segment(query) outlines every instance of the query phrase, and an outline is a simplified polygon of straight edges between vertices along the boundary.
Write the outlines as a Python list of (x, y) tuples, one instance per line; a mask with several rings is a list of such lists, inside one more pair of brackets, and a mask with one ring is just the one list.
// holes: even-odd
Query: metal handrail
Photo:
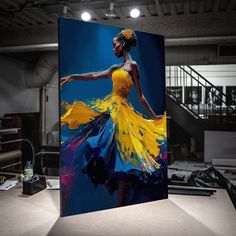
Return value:
[[(221, 95), (225, 96), (226, 100), (225, 102), (220, 96), (219, 96), (215, 94), (213, 95), (215, 96), (223, 103), (233, 111), (235, 111), (235, 109), (229, 105), (227, 105), (227, 99), (230, 99), (228, 98), (227, 97), (227, 96), (215, 86), (202, 76), (200, 76), (201, 78), (211, 85), (210, 87), (214, 88), (219, 91)], [(186, 73), (193, 79), (199, 83), (200, 84), (207, 90), (212, 93), (209, 88), (202, 83), (197, 80), (196, 78), (183, 68), (184, 67), (179, 66), (179, 68), (180, 68)], [(190, 66), (186, 66), (189, 67), (191, 70), (191, 67)], [(196, 73), (199, 75), (201, 74)], [(193, 71), (195, 72), (194, 69)]]
[[(179, 100), (179, 96), (176, 94), (171, 92), (171, 90), (167, 90), (167, 94), (171, 96), (178, 104), (182, 106), (186, 109), (196, 117), (206, 124), (206, 121), (208, 121), (209, 128), (214, 126), (221, 129), (225, 129), (229, 128), (229, 123), (233, 121), (236, 125), (236, 114), (235, 110), (232, 106), (228, 105), (228, 101), (232, 101), (224, 93), (196, 71), (189, 66), (170, 66), (167, 71), (169, 74), (169, 84), (170, 88), (174, 86), (185, 88), (185, 89), (181, 95), (185, 95), (185, 100), (187, 97), (187, 88), (191, 88), (188, 93), (190, 100), (188, 103), (188, 105)], [(199, 97), (199, 92), (197, 92), (198, 96), (196, 97), (196, 101), (193, 100), (194, 90), (198, 91), (202, 91)], [(218, 100), (212, 100), (213, 104), (209, 104), (206, 99), (208, 97), (213, 97)], [(203, 98), (204, 92), (205, 92), (205, 98)], [(203, 99), (203, 103), (201, 99)]]
[[(190, 110), (188, 111), (197, 117), (200, 118), (200, 117), (197, 113), (190, 109), (187, 105), (183, 103), (178, 101), (178, 105), (179, 104), (183, 106), (188, 110)], [(171, 92), (167, 92), (167, 96), (168, 95), (175, 97)], [(177, 101), (176, 99), (175, 101)]]
[(230, 100), (230, 102), (234, 103), (230, 97), (226, 97), (228, 96), (223, 92), (220, 90), (209, 81), (195, 70), (191, 67), (188, 65), (187, 66), (188, 68), (193, 71), (200, 77), (209, 84), (211, 85), (211, 87), (215, 88), (217, 90), (226, 98), (228, 99), (226, 100)]

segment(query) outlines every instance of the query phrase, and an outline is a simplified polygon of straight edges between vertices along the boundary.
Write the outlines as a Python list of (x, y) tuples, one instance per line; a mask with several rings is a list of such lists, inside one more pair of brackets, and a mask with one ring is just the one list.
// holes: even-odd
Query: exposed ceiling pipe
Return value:
[(42, 54), (35, 66), (32, 70), (29, 70), (25, 72), (25, 78), (26, 86), (29, 88), (40, 88), (51, 80), (58, 69), (58, 53), (56, 52), (47, 52)]
[[(219, 44), (224, 43), (235, 43), (236, 41), (236, 35), (231, 35), (233, 36), (218, 36), (198, 37), (194, 37), (174, 38), (165, 38), (165, 46), (195, 45)], [(43, 51), (57, 51), (58, 49), (58, 43), (47, 43), (43, 44), (35, 44), (27, 45), (11, 46), (1, 47), (0, 45), (0, 53), (26, 52)]]
[(236, 41), (236, 36), (234, 35), (230, 36), (216, 36), (198, 37), (193, 37), (175, 38), (166, 38), (165, 41), (165, 46), (170, 46), (195, 45), (206, 45), (218, 44), (231, 43), (235, 43)]
[(8, 46), (0, 47), (0, 53), (7, 53), (24, 52), (41, 51), (57, 51), (58, 49), (58, 43), (46, 43), (44, 44), (34, 44), (26, 45), (12, 46)]

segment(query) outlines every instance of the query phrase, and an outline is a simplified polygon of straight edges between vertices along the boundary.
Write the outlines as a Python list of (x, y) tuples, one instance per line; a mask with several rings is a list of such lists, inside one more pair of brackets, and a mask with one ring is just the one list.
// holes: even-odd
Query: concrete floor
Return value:
[(133, 235), (143, 236), (162, 235), (185, 235), (198, 236), (213, 235), (236, 236), (236, 212), (225, 190), (218, 190), (213, 196), (209, 197), (174, 195), (169, 195), (169, 199), (142, 204), (119, 208), (90, 213), (67, 217), (59, 217), (59, 190), (46, 190), (29, 197), (21, 196), (22, 188), (19, 184), (16, 188), (4, 192), (0, 192), (0, 236), (10, 235), (8, 236), (17, 235), (39, 235), (58, 236), (62, 235), (67, 236), (73, 235), (82, 236), (89, 236), (104, 235), (108, 236)]

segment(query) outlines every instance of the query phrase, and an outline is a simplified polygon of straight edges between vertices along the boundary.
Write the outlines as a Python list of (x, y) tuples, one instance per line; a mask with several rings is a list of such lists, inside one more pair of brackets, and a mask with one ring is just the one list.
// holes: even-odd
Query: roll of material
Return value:
[(23, 157), (22, 156), (22, 151), (20, 150), (12, 150), (14, 151), (3, 152), (5, 153), (0, 153), (0, 162), (3, 162), (13, 160), (19, 158)]
[(0, 135), (15, 134), (19, 133), (18, 132), (18, 128), (9, 128), (7, 129), (0, 129)]

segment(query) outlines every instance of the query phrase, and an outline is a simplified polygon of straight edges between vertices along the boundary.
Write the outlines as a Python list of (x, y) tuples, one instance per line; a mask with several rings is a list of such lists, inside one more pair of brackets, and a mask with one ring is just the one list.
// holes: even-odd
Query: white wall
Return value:
[(213, 159), (236, 159), (236, 132), (215, 131), (205, 131), (204, 148), (204, 160), (205, 162), (209, 162)]
[[(236, 86), (236, 64), (232, 64), (228, 65), (191, 65), (191, 67), (204, 77), (215, 86), (224, 86), (222, 87), (229, 86)], [(184, 84), (185, 85), (190, 86), (191, 84), (190, 79), (185, 79), (184, 83), (181, 77), (183, 77), (182, 71), (180, 69), (177, 74), (174, 67), (172, 67), (171, 72), (171, 78), (172, 78), (171, 82), (171, 86), (180, 86)], [(168, 70), (167, 68), (166, 73), (167, 78), (169, 77), (169, 68)], [(197, 86), (197, 82), (193, 79), (193, 86)], [(167, 86), (170, 86), (168, 78), (167, 81)], [(189, 69), (185, 67), (186, 70), (189, 71)], [(194, 72), (193, 75), (195, 76)]]
[(25, 63), (0, 55), (0, 118), (6, 113), (29, 112), (39, 112), (39, 88), (28, 89), (25, 84), (24, 77), (24, 72), (29, 65)]
[[(227, 94), (226, 91), (226, 87), (229, 86), (236, 86), (236, 64), (231, 64), (227, 65), (225, 64), (223, 65), (199, 65), (195, 66), (191, 65), (191, 67), (215, 86), (222, 86), (223, 88), (223, 93)], [(189, 74), (188, 76), (184, 75), (182, 74), (184, 74), (182, 70), (177, 70), (177, 66), (173, 67), (168, 67), (167, 65), (166, 70), (166, 86), (169, 87), (173, 87), (177, 86), (178, 87), (182, 87), (182, 102), (184, 102), (185, 93), (184, 88), (186, 86), (198, 86), (197, 77), (197, 73), (196, 75), (193, 71), (192, 75), (197, 79), (195, 80), (191, 80)], [(202, 89), (202, 100), (201, 104), (205, 104), (205, 93), (206, 93), (205, 89)], [(210, 86), (210, 84), (206, 84), (204, 80), (199, 77), (199, 81), (207, 86)], [(192, 73), (191, 72), (189, 68), (185, 67), (185, 70), (189, 72), (190, 75)], [(225, 97), (221, 98), (225, 101), (226, 99)], [(201, 84), (198, 85), (201, 86)], [(225, 104), (222, 105), (225, 106)]]
[(217, 86), (236, 86), (236, 64), (233, 64), (229, 65), (208, 65), (190, 66), (203, 76), (214, 85)]

